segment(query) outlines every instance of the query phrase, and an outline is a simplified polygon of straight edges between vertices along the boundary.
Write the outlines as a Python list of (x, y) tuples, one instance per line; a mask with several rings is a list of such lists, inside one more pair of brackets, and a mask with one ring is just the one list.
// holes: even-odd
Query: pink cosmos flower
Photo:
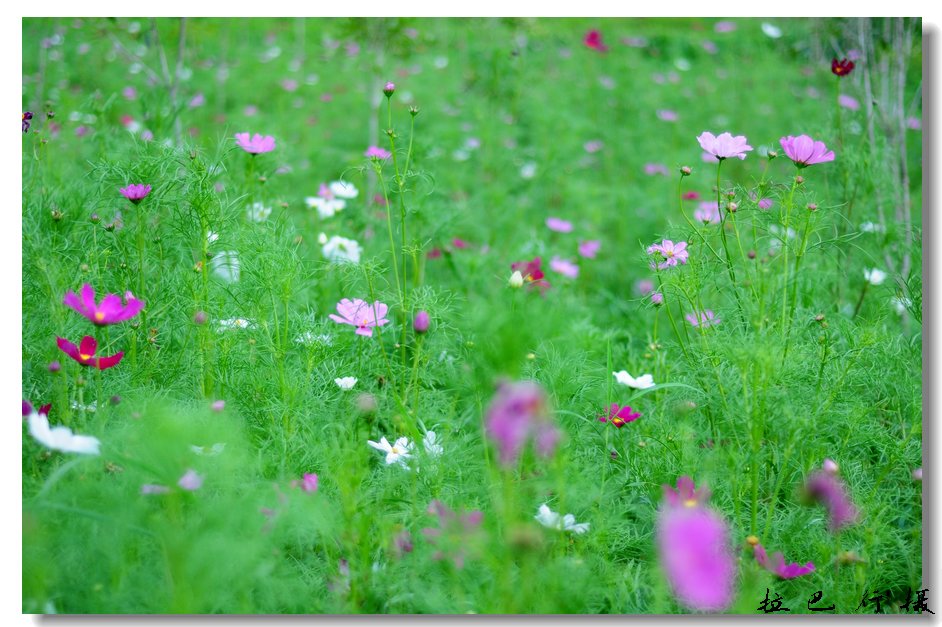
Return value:
[(374, 158), (378, 159), (383, 160), (387, 159), (392, 156), (390, 152), (384, 149), (377, 146), (369, 146), (363, 155), (369, 158)]
[(604, 148), (604, 142), (600, 140), (594, 140), (584, 143), (584, 150), (588, 153), (592, 154), (596, 153), (600, 151)]
[(572, 232), (573, 228), (573, 224), (571, 222), (555, 217), (548, 217), (545, 223), (548, 228), (553, 231), (564, 233)]
[(645, 174), (649, 176), (658, 175), (669, 176), (670, 173), (666, 165), (657, 163), (647, 163), (644, 167)]
[(609, 422), (619, 429), (628, 423), (632, 422), (641, 416), (641, 412), (636, 412), (629, 406), (620, 406), (616, 403), (612, 403), (609, 412), (607, 416), (603, 415), (598, 417), (600, 422)]
[(659, 119), (663, 121), (674, 122), (678, 120), (679, 116), (677, 112), (672, 110), (659, 110), (655, 113)]
[(638, 281), (636, 285), (637, 292), (642, 296), (644, 296), (650, 293), (654, 290), (654, 283), (650, 280), (644, 279)]
[(700, 194), (695, 191), (689, 191), (683, 193), (682, 198), (684, 200), (697, 200), (700, 198)]
[(605, 52), (608, 50), (608, 46), (603, 43), (601, 33), (597, 30), (594, 29), (587, 32), (584, 38), (584, 44), (591, 49), (601, 52)]
[(301, 481), (296, 480), (291, 482), (291, 487), (300, 487), (304, 492), (311, 493), (317, 492), (318, 488), (318, 475), (315, 473), (304, 473)]
[(532, 381), (518, 382), (501, 384), (487, 411), (486, 418), (486, 429), (488, 436), (498, 445), (500, 461), (505, 467), (515, 464), (529, 439), (534, 442), (538, 454), (545, 458), (552, 455), (561, 436), (559, 432), (549, 419), (548, 402), (545, 393), (540, 385)]
[(78, 347), (69, 341), (61, 337), (57, 337), (57, 345), (63, 352), (83, 366), (92, 366), (102, 370), (115, 366), (122, 360), (124, 352), (120, 352), (112, 356), (104, 357), (95, 357), (97, 346), (97, 342), (93, 336), (84, 336)]
[(68, 291), (63, 300), (63, 304), (73, 309), (97, 325), (101, 326), (120, 323), (136, 316), (144, 308), (145, 303), (134, 298), (130, 292), (126, 292), (124, 305), (116, 294), (107, 294), (102, 300), (100, 304), (96, 304), (95, 297), (95, 290), (88, 282), (81, 288), (81, 298), (72, 291)]
[(598, 240), (587, 240), (589, 241), (580, 242), (578, 249), (579, 255), (585, 258), (589, 258), (594, 259), (601, 247), (601, 242)]
[(684, 318), (694, 327), (701, 327), (706, 328), (720, 324), (721, 319), (715, 316), (714, 312), (708, 309), (703, 311), (697, 311), (687, 314)]
[(711, 154), (720, 160), (728, 158), (736, 157), (742, 160), (746, 159), (746, 152), (752, 150), (752, 147), (747, 144), (747, 140), (745, 136), (733, 136), (728, 131), (716, 136), (709, 132), (704, 131), (697, 139), (702, 149)]
[(801, 135), (796, 137), (790, 136), (780, 138), (780, 143), (785, 153), (795, 164), (799, 168), (803, 168), (808, 166), (827, 162), (834, 161), (835, 155), (833, 151), (829, 151), (823, 141), (816, 141), (806, 135)]
[(719, 159), (714, 155), (709, 152), (704, 151), (701, 155), (701, 160), (706, 163), (718, 163)]
[(247, 152), (254, 155), (273, 151), (276, 147), (275, 139), (271, 136), (263, 136), (257, 133), (252, 136), (247, 132), (235, 133), (235, 138), (238, 145)]
[(433, 553), (432, 558), (437, 561), (449, 557), (458, 569), (463, 568), (466, 552), (465, 547), (468, 543), (469, 537), (476, 533), (483, 520), (483, 513), (479, 510), (459, 514), (452, 510), (442, 502), (438, 500), (434, 500), (429, 504), (428, 513), (437, 517), (439, 524), (438, 528), (427, 527), (422, 529), (423, 534), (430, 544), (437, 546), (438, 550)]
[(371, 305), (361, 299), (351, 300), (344, 298), (337, 305), (337, 310), (340, 315), (330, 314), (329, 317), (334, 321), (341, 324), (347, 324), (357, 327), (356, 334), (361, 336), (372, 337), (372, 327), (382, 326), (390, 322), (385, 317), (388, 311), (388, 306), (378, 301)]
[(680, 603), (691, 609), (703, 611), (723, 611), (732, 604), (736, 571), (735, 560), (729, 547), (727, 525), (721, 516), (703, 505), (693, 490), (693, 482), (686, 478), (689, 482), (689, 490), (678, 481), (678, 486), (683, 492), (675, 492), (665, 485), (665, 496), (671, 494), (658, 512), (657, 535), (659, 560), (674, 593)]
[(205, 103), (205, 97), (202, 92), (198, 92), (189, 102), (189, 108), (197, 108), (203, 106)]
[(151, 191), (151, 185), (137, 184), (131, 184), (126, 187), (119, 190), (122, 195), (136, 205), (147, 196)]
[(184, 475), (179, 479), (178, 484), (182, 489), (189, 491), (194, 491), (199, 489), (203, 484), (204, 478), (192, 469), (188, 469)]
[(917, 117), (908, 117), (906, 120), (906, 127), (911, 130), (921, 130), (922, 127), (921, 122), (921, 118)]
[(835, 532), (843, 527), (856, 522), (859, 517), (859, 512), (847, 494), (846, 486), (840, 478), (824, 470), (820, 470), (814, 473), (808, 480), (805, 486), (806, 493), (814, 500), (827, 508), (830, 518), (829, 526), (831, 531)]
[(462, 250), (471, 248), (471, 243), (457, 237), (452, 239), (451, 243), (454, 248)]
[(720, 21), (715, 24), (714, 27), (715, 32), (720, 33), (724, 33), (731, 32), (735, 31), (737, 27), (735, 22), (729, 21)]
[(711, 492), (708, 488), (701, 486), (700, 490), (696, 490), (695, 483), (691, 477), (685, 475), (678, 478), (676, 482), (676, 489), (666, 484), (662, 484), (663, 497), (668, 506), (677, 508), (682, 507), (704, 506), (710, 498)]
[(815, 571), (815, 567), (813, 563), (808, 561), (804, 567), (797, 563), (786, 564), (783, 554), (779, 552), (774, 553), (770, 562), (765, 549), (761, 544), (754, 545), (754, 557), (759, 564), (782, 579), (792, 579)]
[(536, 257), (531, 261), (522, 261), (511, 264), (511, 270), (520, 270), (531, 289), (535, 286), (541, 288), (541, 293), (550, 288), (550, 283), (544, 279), (545, 275), (541, 268), (541, 257)]
[(767, 210), (771, 208), (774, 204), (773, 200), (766, 198), (762, 198), (757, 203), (759, 208), (763, 210)]
[(550, 263), (550, 269), (569, 278), (574, 279), (578, 277), (579, 271), (579, 266), (567, 259), (562, 259), (557, 256), (554, 256)]
[(651, 296), (651, 302), (656, 306), (662, 305), (664, 301), (664, 297), (662, 293), (658, 292), (654, 292)]
[(699, 208), (694, 211), (694, 217), (696, 220), (705, 224), (717, 224), (721, 222), (721, 218), (716, 201), (704, 201), (699, 204)]
[(657, 264), (657, 269), (663, 269), (676, 266), (679, 264), (683, 265), (687, 263), (689, 254), (686, 248), (688, 243), (684, 242), (675, 243), (670, 240), (664, 240), (660, 243), (649, 246), (647, 250), (647, 254), (658, 254), (665, 260)]
[(841, 94), (838, 100), (840, 106), (848, 109), (853, 111), (857, 111), (860, 107), (860, 103), (856, 99), (851, 96), (845, 94)]

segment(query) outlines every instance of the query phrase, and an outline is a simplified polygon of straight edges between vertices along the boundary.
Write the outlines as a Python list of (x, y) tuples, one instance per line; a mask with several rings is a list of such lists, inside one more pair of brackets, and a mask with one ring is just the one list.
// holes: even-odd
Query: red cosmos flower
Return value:
[(78, 347), (69, 341), (61, 337), (57, 337), (57, 343), (59, 348), (70, 357), (79, 363), (84, 366), (93, 366), (101, 370), (107, 369), (116, 365), (122, 360), (124, 352), (120, 352), (112, 356), (106, 357), (95, 357), (95, 353), (97, 349), (97, 342), (93, 336), (84, 336)]
[(600, 52), (607, 52), (608, 46), (601, 42), (601, 33), (597, 30), (594, 29), (587, 32), (584, 38), (584, 44), (590, 48)]
[(854, 62), (845, 58), (839, 61), (836, 57), (832, 59), (831, 69), (833, 74), (840, 77), (846, 76), (851, 73), (855, 66)]
[(513, 263), (510, 269), (521, 271), (530, 287), (537, 286), (541, 289), (541, 293), (550, 287), (550, 283), (544, 279), (545, 275), (541, 268), (541, 257), (536, 257), (531, 261), (524, 261)]
[(622, 407), (615, 403), (612, 403), (608, 416), (599, 416), (599, 422), (610, 422), (619, 429), (626, 425), (627, 423), (632, 422), (641, 416), (640, 412), (634, 412), (630, 406)]

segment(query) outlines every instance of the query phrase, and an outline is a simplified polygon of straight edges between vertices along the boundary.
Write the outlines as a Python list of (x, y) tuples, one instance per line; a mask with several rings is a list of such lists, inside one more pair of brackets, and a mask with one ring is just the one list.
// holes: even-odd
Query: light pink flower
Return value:
[(705, 224), (717, 224), (721, 222), (721, 218), (716, 201), (704, 201), (699, 204), (699, 208), (694, 211), (694, 219)]
[(178, 482), (178, 484), (183, 490), (193, 491), (197, 490), (202, 486), (204, 479), (195, 471), (189, 468), (186, 473), (182, 476)]
[(759, 209), (766, 210), (770, 209), (774, 204), (772, 200), (767, 198), (763, 198), (758, 201), (758, 205)]
[(715, 32), (720, 33), (734, 32), (737, 29), (735, 22), (729, 21), (720, 21), (715, 24), (714, 27)]
[(235, 138), (238, 145), (247, 152), (254, 155), (273, 151), (276, 146), (274, 137), (270, 136), (263, 136), (257, 133), (252, 136), (247, 132), (235, 133)]
[(545, 223), (549, 229), (557, 232), (566, 233), (572, 232), (573, 228), (573, 224), (571, 222), (555, 217), (548, 217)]
[(693, 326), (706, 328), (717, 325), (721, 323), (721, 319), (717, 317), (712, 310), (707, 309), (703, 311), (697, 311), (687, 314), (684, 318)]
[(584, 144), (584, 150), (591, 154), (596, 153), (600, 151), (604, 148), (604, 143), (600, 140), (592, 140)]
[(656, 114), (659, 119), (663, 121), (674, 122), (678, 120), (679, 116), (677, 112), (672, 110), (657, 110)]
[(550, 421), (548, 403), (546, 394), (540, 385), (532, 381), (517, 382), (501, 384), (487, 411), (486, 418), (486, 430), (488, 435), (498, 446), (501, 465), (506, 467), (515, 464), (528, 441), (532, 440), (539, 455), (546, 458), (552, 455), (561, 436), (554, 424)]
[(745, 136), (733, 136), (728, 132), (721, 133), (718, 137), (707, 131), (704, 131), (697, 139), (702, 149), (721, 160), (734, 157), (744, 160), (746, 157), (746, 152), (751, 151), (752, 147), (747, 144), (747, 140)]
[(860, 103), (856, 99), (851, 96), (845, 94), (841, 94), (838, 99), (840, 106), (848, 109), (853, 111), (857, 111), (860, 107)]
[(701, 160), (706, 163), (718, 163), (719, 159), (714, 155), (709, 152), (704, 151), (701, 155)]
[(683, 265), (687, 263), (689, 254), (686, 248), (688, 243), (684, 242), (675, 243), (670, 240), (663, 240), (661, 243), (648, 246), (647, 253), (660, 255), (663, 261), (655, 265), (659, 269), (663, 269), (676, 266), (679, 264)]
[(580, 242), (578, 250), (580, 255), (585, 258), (595, 258), (601, 246), (601, 242), (598, 240), (590, 240), (588, 241)]
[(658, 175), (669, 176), (670, 173), (666, 165), (657, 163), (647, 163), (644, 167), (645, 174), (649, 176)]
[(555, 255), (550, 262), (550, 269), (569, 278), (574, 279), (578, 277), (579, 271), (579, 266), (567, 259), (562, 259)]
[(387, 159), (392, 156), (390, 152), (380, 147), (376, 146), (369, 146), (363, 155), (369, 158), (374, 158), (378, 159), (383, 160)]
[(654, 285), (652, 281), (645, 279), (637, 281), (636, 288), (640, 296), (644, 296), (650, 293), (654, 290)]
[(802, 168), (812, 165), (834, 161), (835, 155), (833, 151), (828, 150), (824, 142), (814, 140), (807, 135), (780, 137), (780, 143), (785, 153), (794, 162), (797, 167)]
[(388, 306), (378, 301), (371, 305), (361, 299), (352, 300), (344, 298), (337, 305), (337, 310), (340, 315), (330, 314), (329, 317), (334, 321), (341, 324), (347, 324), (357, 327), (356, 334), (367, 337), (371, 337), (373, 327), (382, 326), (390, 322), (385, 317), (388, 311)]

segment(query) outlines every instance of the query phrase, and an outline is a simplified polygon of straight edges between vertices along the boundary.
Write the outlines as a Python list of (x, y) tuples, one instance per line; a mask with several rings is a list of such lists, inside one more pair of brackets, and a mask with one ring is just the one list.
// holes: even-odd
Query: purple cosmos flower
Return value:
[(827, 508), (830, 518), (829, 528), (833, 532), (837, 531), (843, 527), (856, 522), (859, 516), (859, 512), (848, 496), (845, 484), (836, 476), (824, 470), (814, 472), (805, 485), (805, 490), (810, 497)]
[(428, 331), (430, 324), (430, 317), (427, 311), (421, 310), (414, 316), (413, 327), (414, 331), (419, 334), (423, 334)]
[(562, 259), (555, 255), (550, 262), (550, 269), (569, 278), (574, 279), (578, 277), (579, 271), (579, 266), (567, 259)]
[(92, 366), (101, 370), (107, 369), (116, 365), (122, 360), (124, 352), (120, 352), (112, 356), (104, 357), (95, 357), (97, 346), (97, 342), (93, 336), (84, 336), (78, 347), (69, 341), (61, 337), (57, 337), (57, 345), (63, 352), (83, 366)]
[(579, 255), (585, 258), (590, 258), (594, 259), (601, 247), (601, 242), (598, 240), (590, 240), (586, 241), (580, 242), (578, 249)]
[(699, 208), (694, 211), (694, 217), (696, 220), (705, 224), (717, 224), (721, 222), (721, 218), (716, 201), (704, 201), (699, 204)]
[(658, 269), (663, 269), (675, 266), (679, 264), (683, 265), (687, 263), (689, 254), (686, 248), (688, 243), (684, 242), (675, 243), (670, 240), (664, 240), (660, 243), (649, 246), (647, 250), (647, 254), (658, 254), (665, 260), (656, 264)]
[(702, 149), (720, 160), (728, 158), (736, 157), (742, 160), (746, 159), (746, 152), (752, 150), (752, 147), (747, 144), (747, 140), (745, 136), (733, 136), (728, 131), (716, 136), (709, 132), (704, 131), (697, 139)]
[(151, 185), (137, 184), (131, 184), (126, 187), (119, 190), (122, 195), (134, 204), (138, 204), (150, 193), (152, 189)]
[(660, 292), (654, 292), (651, 296), (651, 301), (655, 306), (659, 306), (663, 304), (664, 300), (664, 295)]
[(276, 148), (276, 143), (273, 136), (266, 136), (256, 133), (250, 137), (249, 132), (235, 133), (235, 138), (237, 145), (247, 152), (253, 155), (270, 152)]
[(501, 463), (505, 466), (513, 465), (519, 457), (527, 441), (532, 439), (539, 454), (544, 457), (549, 457), (554, 451), (560, 435), (556, 428), (549, 420), (546, 395), (542, 388), (533, 381), (518, 382), (501, 384), (487, 411), (486, 422), (486, 429), (489, 436), (498, 446)]
[(81, 298), (72, 291), (67, 292), (63, 300), (63, 304), (73, 309), (88, 319), (96, 325), (101, 326), (120, 323), (136, 316), (143, 308), (145, 303), (134, 298), (130, 292), (126, 292), (124, 305), (117, 294), (107, 294), (102, 300), (100, 304), (96, 304), (95, 297), (95, 289), (87, 282), (81, 289)]
[(388, 311), (388, 306), (378, 301), (371, 305), (361, 299), (352, 300), (344, 298), (337, 305), (337, 310), (340, 315), (330, 314), (329, 317), (334, 321), (341, 324), (347, 324), (357, 327), (356, 334), (361, 336), (372, 337), (372, 328), (386, 324), (390, 321), (385, 318)]
[(780, 143), (785, 153), (795, 164), (798, 168), (802, 168), (812, 165), (833, 161), (836, 158), (834, 152), (828, 150), (824, 142), (814, 140), (810, 137), (806, 135), (801, 135), (796, 137), (790, 136), (780, 138)]
[(703, 311), (695, 311), (686, 315), (685, 318), (693, 327), (701, 327), (706, 328), (717, 325), (721, 323), (721, 319), (715, 316), (714, 312), (708, 309)]
[(828, 458), (824, 460), (822, 466), (823, 470), (828, 473), (834, 475), (838, 474), (839, 470), (839, 466), (833, 459)]
[(204, 480), (202, 476), (192, 469), (188, 469), (184, 475), (179, 479), (178, 484), (182, 489), (189, 491), (194, 491), (199, 489), (202, 485)]
[(449, 557), (458, 569), (463, 568), (466, 553), (465, 548), (469, 539), (479, 528), (483, 519), (483, 512), (476, 510), (466, 513), (457, 513), (438, 500), (434, 500), (429, 504), (428, 513), (437, 517), (439, 524), (439, 528), (423, 528), (422, 533), (428, 541), (439, 549), (431, 556), (435, 560), (439, 560)]
[(809, 561), (804, 567), (797, 563), (786, 564), (783, 554), (779, 552), (774, 553), (771, 560), (769, 558), (763, 546), (757, 543), (754, 547), (754, 557), (759, 564), (782, 579), (792, 579), (815, 571), (815, 567), (813, 563)]
[(603, 415), (598, 417), (600, 422), (609, 422), (619, 429), (626, 425), (627, 423), (632, 422), (641, 416), (641, 412), (636, 412), (629, 406), (620, 406), (616, 403), (612, 403), (609, 412), (607, 416)]
[(657, 536), (660, 563), (679, 602), (690, 609), (705, 611), (723, 611), (732, 604), (736, 571), (735, 560), (729, 547), (727, 523), (716, 513), (701, 504), (706, 498), (693, 490), (693, 482), (686, 476), (678, 479), (678, 492), (665, 485), (665, 501), (658, 513)]
[(384, 149), (377, 146), (369, 146), (364, 155), (369, 158), (373, 158), (383, 160), (387, 159), (392, 156), (390, 152)]
[(548, 228), (553, 231), (564, 233), (572, 232), (573, 228), (573, 224), (571, 222), (555, 217), (548, 217), (545, 223)]
[(33, 118), (34, 113), (27, 111), (22, 113), (22, 132), (27, 134), (30, 127), (30, 122)]

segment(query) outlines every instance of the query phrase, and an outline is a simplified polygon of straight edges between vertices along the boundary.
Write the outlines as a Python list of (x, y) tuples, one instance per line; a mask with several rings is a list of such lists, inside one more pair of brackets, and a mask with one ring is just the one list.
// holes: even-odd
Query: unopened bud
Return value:
[(383, 92), (387, 98), (391, 97), (395, 91), (396, 87), (393, 82), (387, 82), (383, 88)]
[(204, 311), (197, 311), (193, 317), (193, 322), (198, 325), (204, 325), (208, 320), (208, 314)]
[(680, 169), (682, 176), (690, 176), (692, 173), (692, 169), (688, 166), (682, 166)]
[(838, 473), (839, 469), (838, 464), (833, 460), (828, 458), (823, 461), (823, 470), (829, 474), (834, 475)]
[(728, 202), (727, 208), (730, 213), (735, 213), (738, 209), (738, 204), (734, 202), (730, 202), (729, 204)]
[(524, 283), (524, 279), (522, 273), (518, 270), (513, 272), (508, 282), (510, 287), (516, 289), (522, 287)]
[(755, 250), (750, 249), (747, 253), (747, 257), (752, 260), (756, 259), (757, 254)]
[(415, 106), (409, 106), (409, 111), (412, 116), (413, 117), (417, 116), (419, 112), (419, 108)]
[(803, 176), (799, 175), (800, 176), (796, 176), (795, 182), (799, 185), (803, 184), (804, 180)]
[(61, 211), (57, 209), (54, 209), (50, 211), (51, 215), (51, 216), (54, 221), (61, 221), (64, 215)]
[(759, 542), (759, 538), (757, 536), (753, 535), (749, 535), (746, 539), (747, 543), (752, 546), (756, 546)]
[(413, 323), (414, 331), (419, 334), (423, 334), (428, 331), (430, 324), (430, 318), (428, 312), (424, 310), (420, 310), (415, 316)]
[(777, 151), (771, 150), (769, 150), (767, 154), (768, 159), (770, 160), (775, 159), (778, 155)]
[(818, 207), (815, 203), (810, 203), (807, 205), (807, 209), (812, 212), (817, 211)]
[(100, 218), (98, 214), (96, 213), (92, 213), (89, 218), (90, 222), (94, 224), (98, 224), (100, 222)]

